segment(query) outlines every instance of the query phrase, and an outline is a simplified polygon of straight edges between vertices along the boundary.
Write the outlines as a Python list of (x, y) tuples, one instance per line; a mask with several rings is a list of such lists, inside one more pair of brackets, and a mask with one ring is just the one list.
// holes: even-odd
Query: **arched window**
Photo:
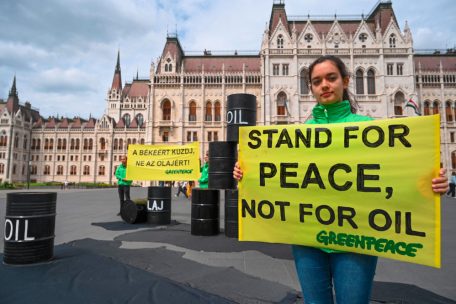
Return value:
[(189, 121), (196, 121), (196, 102), (192, 101), (191, 101), (189, 105)]
[(144, 118), (142, 114), (137, 114), (136, 117), (137, 122), (139, 127), (142, 127), (144, 122)]
[(143, 145), (145, 144), (145, 142), (144, 138), (141, 138), (140, 140), (140, 144)]
[(395, 48), (396, 46), (396, 36), (395, 34), (391, 34), (389, 38), (389, 44), (390, 48)]
[(74, 165), (73, 164), (70, 168), (70, 175), (77, 175), (77, 167)]
[(453, 120), (453, 112), (451, 108), (451, 102), (449, 101), (448, 100), (445, 104), (445, 108), (446, 118), (447, 122), (452, 122)]
[(456, 120), (456, 105), (453, 110), (453, 115), (454, 113), (453, 117), (455, 117), (455, 122)]
[(58, 138), (57, 141), (57, 149), (60, 150), (62, 149), (62, 139)]
[(277, 48), (282, 49), (284, 46), (284, 42), (283, 35), (279, 34), (281, 35), (278, 35), (277, 42)]
[(423, 111), (423, 113), (426, 117), (426, 115), (430, 115), (430, 103), (429, 101), (425, 101), (424, 104)]
[(63, 175), (63, 167), (62, 165), (58, 165), (57, 168), (56, 176), (57, 175)]
[(284, 92), (280, 92), (277, 97), (277, 115), (286, 115), (286, 104), (287, 96)]
[(5, 165), (2, 163), (0, 163), (0, 174), (3, 174), (4, 172)]
[(62, 149), (65, 150), (66, 150), (67, 142), (67, 140), (65, 139), (63, 139), (62, 144)]
[(165, 65), (165, 72), (172, 72), (172, 66), (171, 59), (169, 58), (167, 58)]
[(50, 175), (50, 166), (49, 165), (45, 165), (44, 167), (44, 171), (43, 174), (46, 175)]
[(131, 117), (128, 113), (123, 115), (123, 120), (126, 127), (129, 127), (131, 122)]
[(364, 94), (364, 80), (363, 73), (362, 69), (358, 69), (355, 74), (356, 93), (357, 94)]
[(367, 73), (367, 88), (368, 94), (374, 94), (376, 93), (375, 80), (375, 72), (373, 69), (369, 69)]
[(79, 150), (80, 148), (80, 139), (76, 139), (75, 150)]
[(26, 135), (24, 135), (23, 142), (23, 149), (27, 149), (27, 143), (28, 139)]
[(54, 141), (51, 137), (49, 144), (49, 149), (52, 150), (53, 150)]
[(119, 139), (119, 148), (118, 149), (122, 151), (123, 149), (123, 139)]
[(75, 148), (75, 140), (73, 137), (70, 141), (70, 150), (74, 150)]
[(49, 149), (49, 139), (46, 138), (44, 142), (44, 149), (47, 150)]
[(118, 148), (118, 140), (119, 139), (115, 138), (113, 144), (113, 150), (117, 150)]
[(212, 104), (209, 100), (206, 104), (205, 111), (205, 121), (212, 121)]
[(19, 137), (17, 133), (15, 133), (14, 142), (14, 148), (18, 148), (19, 144)]
[(456, 151), (453, 151), (451, 154), (451, 163), (452, 169), (456, 169)]
[(394, 103), (394, 114), (397, 115), (403, 115), (403, 109), (405, 98), (404, 99), (404, 95), (402, 92), (398, 92), (395, 94)]
[(215, 119), (213, 120), (217, 121), (221, 121), (221, 105), (219, 101), (216, 101), (214, 105), (214, 113)]
[(89, 144), (88, 149), (91, 150), (93, 149), (93, 140), (91, 137), (89, 140)]
[(171, 120), (171, 102), (167, 99), (163, 101), (162, 108), (163, 115), (162, 116), (162, 120)]
[(90, 175), (90, 166), (86, 165), (85, 165), (83, 169), (83, 175)]
[(303, 69), (300, 73), (300, 94), (303, 95), (308, 95), (309, 93), (309, 84), (308, 75), (308, 71), (307, 69)]
[(40, 138), (39, 140), (38, 138), (37, 141), (35, 148), (36, 150), (40, 150), (41, 142)]
[(102, 138), (104, 137), (100, 138), (100, 148), (101, 150), (105, 150), (106, 148), (106, 142), (104, 138)]
[(98, 175), (103, 176), (105, 175), (105, 166), (101, 165), (100, 167), (99, 165)]
[(439, 114), (440, 112), (439, 105), (440, 107), (440, 105), (438, 101), (434, 101), (433, 104), (433, 114)]

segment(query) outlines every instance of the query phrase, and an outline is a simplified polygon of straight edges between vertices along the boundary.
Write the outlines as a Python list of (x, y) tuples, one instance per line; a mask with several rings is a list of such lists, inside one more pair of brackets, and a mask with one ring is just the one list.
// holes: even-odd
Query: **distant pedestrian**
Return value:
[(186, 195), (187, 193), (187, 198), (189, 198), (190, 199), (192, 195), (192, 191), (194, 184), (194, 182), (193, 181), (189, 181), (187, 184)]
[(181, 192), (186, 196), (184, 197), (188, 198), (186, 191), (187, 189), (186, 190), (187, 183), (185, 182), (180, 182), (180, 180), (177, 184), (178, 191), (177, 192), (175, 195), (176, 197), (180, 197), (179, 196)]
[(456, 182), (456, 173), (454, 172), (452, 172), (452, 173), (449, 184), (450, 189), (447, 193), (448, 197), (450, 194), (451, 192), (451, 197), (455, 198)]
[[(125, 179), (126, 175), (127, 161), (127, 156), (121, 156), (120, 160), (121, 164), (117, 167), (115, 174), (116, 179), (117, 177), (118, 183), (118, 191), (120, 202), (120, 210), (121, 210), (123, 204), (126, 200), (130, 200), (130, 186), (132, 182), (133, 181)], [(119, 216), (120, 215), (120, 211), (117, 215)]]
[(68, 188), (68, 184), (69, 184), (67, 180), (65, 180), (64, 183), (64, 189), (66, 190)]
[(205, 189), (208, 188), (208, 176), (209, 164), (209, 160), (208, 151), (206, 151), (204, 159), (204, 164), (201, 169), (201, 176), (199, 180), (198, 179), (199, 184), (199, 188)]

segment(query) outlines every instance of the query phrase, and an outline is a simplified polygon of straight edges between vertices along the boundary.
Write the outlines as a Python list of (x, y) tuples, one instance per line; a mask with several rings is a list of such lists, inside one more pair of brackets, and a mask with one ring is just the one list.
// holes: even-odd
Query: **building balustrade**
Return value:
[(350, 49), (334, 48), (328, 48), (330, 49), (326, 49), (326, 54), (333, 55), (349, 55), (350, 53)]
[(322, 54), (322, 50), (320, 49), (298, 49), (298, 54), (301, 55), (320, 55)]
[(270, 49), (269, 52), (270, 55), (292, 55), (293, 53), (293, 49)]
[(361, 49), (357, 48), (352, 50), (355, 55), (364, 55), (362, 54), (371, 55), (377, 55), (381, 52), (380, 51), (379, 49), (375, 49), (359, 48)]
[(383, 51), (384, 54), (406, 54), (408, 53), (408, 49), (406, 48), (384, 48)]

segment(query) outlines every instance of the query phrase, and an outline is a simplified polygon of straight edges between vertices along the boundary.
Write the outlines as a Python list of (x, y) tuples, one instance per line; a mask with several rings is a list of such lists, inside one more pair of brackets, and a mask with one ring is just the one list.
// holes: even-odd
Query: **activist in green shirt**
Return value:
[(201, 169), (201, 176), (198, 180), (199, 184), (199, 188), (206, 189), (208, 188), (208, 184), (209, 176), (208, 178), (209, 162), (208, 152), (207, 150), (204, 158), (204, 162), (205, 162)]
[[(370, 295), (378, 257), (348, 252), (342, 252), (305, 246), (293, 245), (293, 253), (297, 272), (301, 286), (305, 303), (334, 303), (333, 294), (333, 288), (337, 303), (344, 303), (357, 304), (368, 303)], [(310, 88), (317, 101), (317, 105), (313, 108), (313, 118), (306, 123), (313, 124), (322, 124), (366, 121), (373, 120), (370, 117), (356, 114), (358, 105), (351, 99), (348, 91), (349, 75), (344, 63), (338, 57), (326, 55), (319, 58), (310, 65), (309, 70)], [(448, 188), (445, 169), (440, 169), (440, 175), (432, 180), (432, 190), (437, 193), (445, 193)], [(233, 177), (238, 180), (242, 179), (243, 172), (237, 162), (233, 172)]]
[[(121, 163), (117, 168), (115, 172), (115, 177), (117, 178), (118, 182), (118, 192), (120, 203), (120, 208), (121, 210), (123, 204), (126, 200), (130, 200), (130, 186), (132, 182), (131, 180), (127, 180), (125, 179), (126, 175), (127, 161), (127, 156), (121, 156), (120, 159)], [(121, 211), (119, 211), (118, 216), (119, 216)]]

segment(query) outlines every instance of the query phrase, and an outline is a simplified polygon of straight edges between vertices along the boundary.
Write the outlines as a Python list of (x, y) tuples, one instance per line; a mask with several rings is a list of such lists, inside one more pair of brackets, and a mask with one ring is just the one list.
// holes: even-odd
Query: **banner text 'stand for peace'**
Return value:
[[(239, 184), (239, 202), (240, 240), (300, 244), (375, 255), (411, 262), (439, 267), (440, 263), (440, 197), (431, 191), (431, 179), (438, 174), (440, 161), (439, 142), (439, 116), (321, 125), (294, 125), (281, 127), (240, 127), (239, 161), (245, 175)], [(353, 238), (363, 240), (364, 246), (354, 246)]]

